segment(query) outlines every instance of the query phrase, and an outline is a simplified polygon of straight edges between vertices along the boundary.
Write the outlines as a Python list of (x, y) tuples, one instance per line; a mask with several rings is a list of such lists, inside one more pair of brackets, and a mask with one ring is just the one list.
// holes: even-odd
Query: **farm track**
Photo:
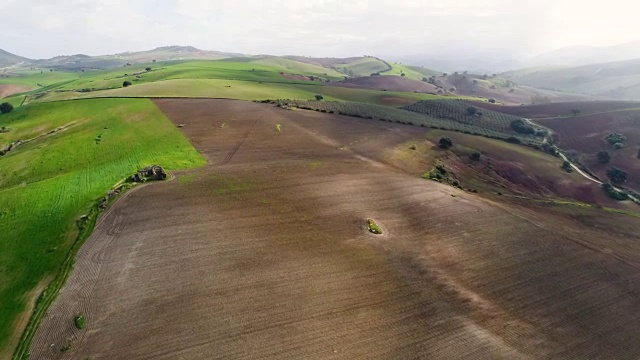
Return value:
[[(212, 165), (189, 173), (192, 177), (145, 187), (120, 200), (102, 220), (77, 257), (76, 267), (37, 333), (30, 351), (34, 359), (133, 359), (290, 358), (347, 359), (556, 358), (577, 359), (602, 358), (635, 359), (640, 352), (640, 345), (635, 341), (640, 334), (640, 270), (626, 264), (639, 262), (638, 220), (619, 216), (601, 219), (590, 213), (560, 214), (531, 205), (498, 204), (447, 186), (410, 176), (386, 162), (387, 150), (425, 135), (426, 129), (310, 112), (278, 110), (263, 104), (209, 100), (156, 100), (157, 105), (177, 124), (188, 123), (182, 130)], [(380, 237), (367, 232), (363, 223), (372, 217), (387, 231)], [(86, 311), (88, 328), (79, 332), (73, 325), (73, 315)], [(72, 346), (67, 352), (59, 351), (66, 341)], [(275, 132), (275, 123), (282, 123), (282, 132)]]

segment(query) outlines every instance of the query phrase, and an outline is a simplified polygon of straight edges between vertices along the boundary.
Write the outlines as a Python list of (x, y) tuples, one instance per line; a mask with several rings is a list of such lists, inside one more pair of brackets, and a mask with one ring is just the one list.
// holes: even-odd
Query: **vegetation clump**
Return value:
[(133, 84), (129, 81), (124, 81), (122, 86), (125, 87), (131, 86)]
[[(608, 143), (612, 145), (617, 147), (618, 146), (622, 147), (622, 145), (626, 139), (627, 138), (623, 135), (618, 133), (612, 133), (608, 135), (607, 135), (605, 139)], [(616, 144), (621, 144), (619, 145)]]
[(86, 326), (86, 317), (82, 315), (77, 315), (74, 319), (74, 324), (77, 329), (81, 330), (85, 328)]
[(515, 132), (522, 134), (531, 135), (535, 134), (536, 130), (531, 126), (526, 123), (523, 119), (516, 119), (511, 122), (511, 126)]
[(453, 146), (453, 142), (450, 138), (446, 137), (442, 137), (439, 141), (439, 147), (443, 148), (444, 149), (448, 149), (452, 147)]
[(603, 190), (607, 193), (609, 197), (615, 200), (622, 201), (627, 200), (629, 199), (629, 195), (625, 192), (619, 191), (610, 183), (603, 183), (602, 186)]
[(475, 161), (480, 161), (481, 159), (481, 153), (477, 151), (476, 151), (469, 155), (470, 160)]
[(617, 183), (624, 183), (627, 179), (627, 172), (624, 171), (615, 167), (613, 167), (608, 170), (607, 171), (607, 175), (611, 180), (612, 182)]
[(377, 225), (373, 219), (368, 219), (367, 221), (367, 225), (368, 231), (374, 234), (379, 235), (383, 233), (383, 232), (379, 225)]
[(11, 112), (13, 109), (13, 105), (7, 102), (3, 102), (5, 103), (0, 104), (0, 113), (5, 114)]
[(562, 169), (568, 173), (572, 173), (573, 171), (573, 169), (570, 162), (568, 161), (564, 161), (562, 167)]
[(610, 154), (606, 151), (602, 150), (604, 151), (599, 151), (597, 154), (598, 161), (603, 164), (609, 163), (611, 159), (611, 158)]

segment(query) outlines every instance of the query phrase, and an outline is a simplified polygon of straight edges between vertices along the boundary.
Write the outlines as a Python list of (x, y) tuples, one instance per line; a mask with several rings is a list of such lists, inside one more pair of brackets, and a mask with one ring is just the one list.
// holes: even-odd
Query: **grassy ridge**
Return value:
[(181, 134), (149, 100), (127, 99), (103, 99), (60, 103), (40, 104), (20, 108), (0, 118), (0, 125), (12, 128), (12, 132), (0, 135), (8, 140), (45, 132), (65, 124), (71, 124), (67, 129), (18, 147), (0, 159), (0, 232), (5, 240), (0, 243), (0, 294), (4, 304), (0, 310), (0, 349), (6, 347), (13, 333), (17, 317), (26, 310), (27, 295), (43, 280), (55, 274), (73, 244), (75, 221), (90, 208), (91, 204), (115, 183), (140, 167), (154, 163), (161, 164), (170, 169), (179, 169), (202, 165), (205, 161)]

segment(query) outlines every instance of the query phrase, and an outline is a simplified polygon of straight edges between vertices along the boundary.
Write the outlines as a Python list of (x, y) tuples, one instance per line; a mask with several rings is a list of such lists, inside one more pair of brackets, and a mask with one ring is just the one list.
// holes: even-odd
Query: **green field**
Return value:
[(334, 67), (345, 74), (353, 76), (369, 76), (373, 73), (381, 72), (388, 69), (387, 64), (379, 59), (372, 57), (367, 57), (351, 62), (347, 64), (339, 64)]
[(44, 87), (54, 84), (70, 81), (77, 79), (80, 77), (79, 73), (55, 71), (50, 71), (46, 68), (41, 70), (21, 70), (8, 73), (6, 77), (0, 77), (0, 84), (12, 84), (29, 86), (33, 88)]
[(394, 76), (400, 76), (403, 72), (407, 78), (421, 81), (426, 75), (420, 72), (410, 68), (410, 67), (395, 63), (389, 63), (392, 68), (390, 71), (382, 72), (381, 75)]
[(33, 290), (55, 275), (73, 243), (76, 232), (75, 221), (90, 208), (92, 204), (117, 182), (144, 165), (160, 164), (169, 169), (181, 169), (201, 166), (206, 162), (177, 129), (148, 99), (100, 99), (30, 105), (16, 109), (10, 114), (0, 115), (0, 125), (10, 128), (11, 132), (0, 135), (0, 145), (19, 139), (31, 138), (62, 126), (66, 129), (20, 146), (0, 158), (0, 231), (4, 240), (0, 244), (0, 294), (3, 303), (0, 309), (0, 351), (10, 344), (15, 346), (16, 321), (34, 295)]

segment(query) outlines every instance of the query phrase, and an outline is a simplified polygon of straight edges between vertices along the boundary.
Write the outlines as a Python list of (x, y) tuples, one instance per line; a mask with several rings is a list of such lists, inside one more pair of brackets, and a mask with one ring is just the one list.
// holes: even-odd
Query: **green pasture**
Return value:
[(8, 114), (0, 115), (0, 125), (10, 128), (11, 132), (0, 135), (0, 144), (36, 136), (66, 125), (66, 129), (18, 147), (0, 158), (0, 260), (0, 296), (2, 303), (0, 310), (0, 354), (15, 332), (16, 320), (24, 312), (34, 289), (57, 272), (73, 242), (76, 231), (75, 221), (116, 183), (141, 167), (152, 164), (160, 164), (169, 169), (181, 169), (202, 166), (205, 161), (178, 130), (149, 99), (98, 99), (66, 102), (35, 104), (19, 108)]

